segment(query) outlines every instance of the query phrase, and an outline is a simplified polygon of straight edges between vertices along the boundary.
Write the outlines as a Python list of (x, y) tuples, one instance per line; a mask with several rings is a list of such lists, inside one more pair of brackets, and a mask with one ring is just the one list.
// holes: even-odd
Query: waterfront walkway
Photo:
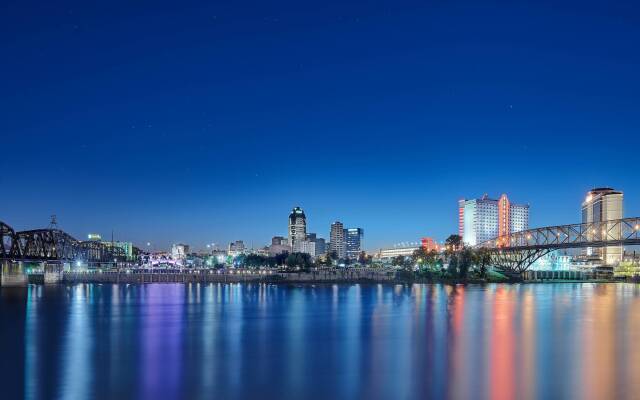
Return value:
[(67, 283), (142, 283), (165, 282), (210, 282), (225, 283), (248, 282), (289, 282), (293, 283), (300, 282), (308, 282), (327, 283), (361, 281), (390, 282), (396, 280), (394, 271), (367, 269), (349, 269), (343, 270), (333, 269), (307, 272), (248, 271), (220, 273), (213, 271), (202, 270), (198, 271), (161, 273), (155, 272), (130, 272), (106, 271), (64, 272), (62, 282)]

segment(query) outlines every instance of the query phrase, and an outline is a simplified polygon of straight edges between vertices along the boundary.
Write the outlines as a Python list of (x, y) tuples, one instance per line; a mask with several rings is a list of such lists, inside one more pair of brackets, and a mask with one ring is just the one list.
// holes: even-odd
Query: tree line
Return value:
[(491, 261), (489, 252), (485, 248), (474, 249), (465, 247), (459, 235), (450, 235), (445, 242), (445, 250), (442, 254), (434, 250), (428, 250), (422, 247), (415, 250), (410, 257), (398, 256), (393, 259), (393, 264), (399, 266), (404, 272), (405, 276), (409, 277), (414, 276), (429, 279), (435, 279), (440, 278), (466, 280), (472, 277), (483, 279), (487, 277), (488, 269)]

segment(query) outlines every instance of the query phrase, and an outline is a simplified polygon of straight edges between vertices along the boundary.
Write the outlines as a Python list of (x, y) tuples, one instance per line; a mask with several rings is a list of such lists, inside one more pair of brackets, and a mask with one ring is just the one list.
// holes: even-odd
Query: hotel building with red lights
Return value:
[(492, 199), (485, 195), (481, 198), (477, 199), (463, 199), (458, 202), (458, 210), (459, 234), (463, 239), (463, 242), (467, 245), (472, 246), (495, 238), (509, 235), (509, 234), (529, 229), (529, 205), (512, 204), (505, 193), (498, 199)]

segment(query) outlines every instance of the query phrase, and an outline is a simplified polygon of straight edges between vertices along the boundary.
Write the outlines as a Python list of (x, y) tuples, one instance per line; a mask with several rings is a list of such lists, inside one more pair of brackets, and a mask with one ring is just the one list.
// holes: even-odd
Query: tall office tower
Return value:
[(472, 246), (490, 240), (528, 229), (529, 225), (529, 205), (520, 205), (511, 203), (504, 193), (498, 200), (491, 199), (486, 195), (479, 199), (459, 200), (458, 207), (459, 233), (462, 236), (464, 244)]
[(363, 234), (363, 228), (349, 228), (344, 230), (344, 233), (346, 245), (346, 254), (347, 258), (353, 259), (357, 259), (359, 255), (362, 250)]
[(335, 254), (339, 258), (344, 258), (346, 254), (346, 246), (344, 234), (344, 228), (342, 223), (338, 221), (331, 224), (330, 237), (330, 246), (329, 250)]
[[(599, 223), (623, 218), (623, 193), (610, 188), (595, 188), (588, 192), (585, 200), (582, 204), (582, 223)], [(600, 248), (586, 248), (583, 253), (588, 256), (598, 257), (607, 265), (617, 264), (622, 260), (623, 250), (623, 246), (609, 246)], [(604, 240), (620, 237), (620, 232), (613, 232), (614, 225), (605, 224), (600, 225), (599, 229), (588, 232), (589, 240)]]
[(306, 238), (306, 217), (303, 211), (300, 207), (295, 207), (292, 211), (289, 216), (288, 227), (288, 231), (289, 245), (295, 248), (295, 241), (304, 241)]
[(324, 238), (316, 238), (315, 243), (315, 254), (316, 256), (320, 256), (326, 254), (326, 243)]

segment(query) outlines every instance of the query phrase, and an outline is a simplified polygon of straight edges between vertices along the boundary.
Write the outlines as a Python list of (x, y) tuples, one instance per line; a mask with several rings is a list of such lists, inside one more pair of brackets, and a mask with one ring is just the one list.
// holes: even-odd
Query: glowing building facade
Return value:
[(424, 250), (428, 252), (435, 251), (439, 251), (440, 248), (434, 239), (428, 237), (425, 237), (421, 238), (421, 246)]
[(189, 246), (185, 244), (179, 243), (177, 244), (173, 244), (172, 247), (171, 251), (171, 255), (174, 260), (177, 260), (186, 258), (186, 257), (189, 252)]
[(346, 249), (345, 232), (344, 227), (342, 223), (338, 221), (331, 224), (330, 235), (330, 243), (329, 248), (330, 252), (334, 253), (340, 259), (346, 257)]
[(306, 227), (306, 217), (303, 210), (299, 207), (294, 207), (289, 216), (288, 229), (288, 237), (289, 241), (288, 243), (291, 247), (295, 249), (296, 242), (301, 241), (305, 241), (307, 236)]
[[(587, 193), (585, 200), (582, 204), (582, 223), (596, 223), (623, 218), (623, 193), (610, 188), (595, 188)], [(584, 255), (601, 259), (606, 265), (613, 265), (618, 263), (622, 260), (623, 250), (623, 246), (609, 246), (601, 248), (585, 248)], [(594, 232), (592, 240), (597, 240), (601, 234), (600, 232)]]
[(498, 200), (491, 199), (486, 195), (479, 199), (466, 199), (460, 200), (458, 205), (459, 233), (466, 245), (472, 246), (502, 236), (506, 236), (513, 233), (529, 229), (529, 205), (521, 205), (512, 203), (504, 193)]
[(362, 228), (349, 228), (345, 229), (344, 236), (345, 237), (346, 253), (347, 258), (353, 259), (357, 259), (359, 255), (362, 250), (362, 246), (363, 242), (364, 232)]

